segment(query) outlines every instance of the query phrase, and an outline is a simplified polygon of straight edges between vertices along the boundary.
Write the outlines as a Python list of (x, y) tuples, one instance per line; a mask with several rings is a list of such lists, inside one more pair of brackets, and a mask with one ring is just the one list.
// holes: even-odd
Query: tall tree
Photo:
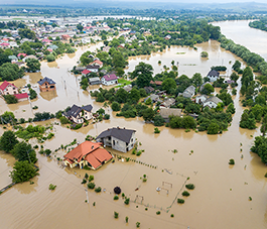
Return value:
[(0, 139), (0, 148), (6, 152), (8, 153), (11, 152), (11, 151), (18, 142), (18, 141), (15, 135), (12, 131), (9, 130), (4, 132)]

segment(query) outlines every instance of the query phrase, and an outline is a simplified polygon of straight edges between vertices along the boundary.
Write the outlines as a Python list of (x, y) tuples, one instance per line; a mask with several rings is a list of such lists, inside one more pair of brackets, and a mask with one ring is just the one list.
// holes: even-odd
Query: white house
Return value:
[(0, 89), (0, 93), (3, 95), (12, 95), (19, 94), (18, 88), (13, 84), (10, 83), (6, 81), (5, 81), (1, 84)]
[(114, 149), (125, 153), (132, 149), (134, 146), (136, 142), (135, 133), (137, 131), (123, 128), (116, 127), (118, 128), (112, 128), (102, 132), (96, 139), (99, 142), (101, 142), (106, 146), (112, 147)]
[(211, 82), (217, 81), (217, 80), (219, 77), (219, 72), (215, 70), (211, 70), (208, 74), (207, 76)]
[(203, 107), (209, 106), (207, 107), (212, 108), (216, 108), (218, 104), (218, 103), (222, 103), (222, 99), (221, 101), (218, 97), (214, 96), (209, 98), (203, 103)]
[(81, 107), (74, 105), (73, 105), (71, 109), (67, 112), (63, 114), (72, 121), (79, 124), (84, 122), (84, 118), (86, 120), (89, 120), (93, 118), (92, 111), (93, 108), (92, 105), (89, 105)]
[(113, 85), (118, 83), (118, 77), (114, 74), (108, 74), (104, 76), (101, 78), (101, 81), (104, 86), (105, 85)]
[(196, 97), (196, 103), (199, 104), (203, 104), (208, 98), (208, 96), (206, 95), (200, 95)]

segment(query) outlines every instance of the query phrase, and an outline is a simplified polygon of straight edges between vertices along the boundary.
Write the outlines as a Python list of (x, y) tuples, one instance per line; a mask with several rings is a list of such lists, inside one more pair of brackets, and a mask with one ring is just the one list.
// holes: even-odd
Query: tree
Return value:
[(121, 88), (116, 92), (115, 96), (115, 100), (119, 103), (125, 103), (127, 101), (128, 95), (129, 95), (127, 91), (122, 88)]
[(0, 77), (2, 80), (13, 81), (19, 78), (22, 78), (23, 74), (24, 76), (24, 71), (18, 67), (18, 65), (10, 63), (5, 63), (1, 66), (0, 67)]
[(13, 168), (13, 171), (10, 172), (10, 177), (11, 177), (13, 182), (18, 183), (24, 182), (29, 180), (38, 174), (36, 168), (31, 164), (27, 161), (17, 161), (19, 162), (15, 162), (15, 164)]
[(199, 86), (202, 85), (203, 79), (202, 81), (202, 77), (200, 73), (195, 73), (192, 78), (192, 82), (195, 86)]
[(227, 106), (231, 103), (233, 103), (233, 102), (232, 98), (230, 94), (226, 92), (224, 92), (216, 96), (218, 97), (218, 98), (222, 100), (225, 106)]
[(153, 67), (149, 64), (147, 64), (143, 62), (141, 62), (134, 68), (136, 69), (132, 72), (131, 77), (133, 79), (137, 77), (137, 79), (136, 83), (138, 87), (142, 88), (146, 86), (149, 86), (151, 79), (152, 81)]
[(140, 95), (142, 98), (147, 96), (146, 90), (144, 88), (140, 88), (142, 89), (139, 89)]
[(171, 78), (168, 78), (164, 80), (162, 84), (162, 89), (167, 91), (167, 93), (171, 93), (169, 92), (173, 89), (176, 89), (177, 86), (175, 80)]
[(39, 71), (40, 69), (41, 64), (40, 64), (39, 60), (31, 58), (27, 58), (29, 59), (26, 59), (26, 63), (29, 71), (34, 72)]
[(165, 122), (164, 118), (160, 115), (156, 115), (154, 118), (154, 125), (157, 126), (163, 126)]
[(52, 54), (50, 54), (46, 56), (46, 58), (48, 62), (52, 62), (55, 61), (55, 56)]
[(135, 88), (134, 88), (130, 91), (129, 95), (128, 99), (130, 99), (133, 103), (137, 104), (140, 99), (141, 98), (139, 90)]
[(214, 88), (210, 83), (206, 83), (203, 88), (203, 89), (201, 93), (208, 95), (213, 92), (214, 92)]
[(9, 56), (3, 53), (0, 53), (0, 65), (1, 67), (4, 63), (11, 62), (11, 61), (12, 60), (7, 57)]
[(67, 120), (69, 119), (64, 116), (62, 116), (58, 119), (60, 119), (61, 124), (63, 124), (63, 125), (68, 123), (71, 121)]
[(79, 31), (82, 32), (83, 30), (83, 26), (80, 24), (79, 24), (76, 26)]
[(241, 128), (254, 129), (256, 128), (256, 122), (254, 114), (252, 112), (248, 113), (248, 110), (244, 110), (244, 111), (241, 117), (240, 126)]
[(197, 124), (193, 117), (189, 116), (185, 116), (184, 118), (183, 116), (182, 123), (182, 127), (186, 129), (192, 128), (190, 129), (192, 129), (196, 128)]
[(18, 99), (13, 95), (3, 95), (4, 98), (7, 104), (14, 104), (18, 103)]
[(201, 57), (203, 58), (207, 58), (208, 57), (208, 53), (204, 51), (201, 52)]
[(34, 40), (36, 37), (35, 33), (33, 33), (35, 32), (31, 30), (26, 28), (27, 29), (19, 29), (18, 33), (21, 38), (26, 38)]
[(14, 112), (10, 112), (6, 111), (5, 113), (1, 115), (1, 117), (4, 123), (7, 124), (5, 123), (9, 123), (13, 122), (13, 124), (16, 120), (15, 121), (15, 117), (13, 113)]
[(33, 150), (31, 145), (26, 143), (27, 142), (18, 142), (11, 151), (11, 153), (17, 160), (22, 161), (30, 161), (28, 162), (33, 163), (37, 162), (36, 154), (34, 150)]
[(171, 116), (169, 117), (170, 119), (170, 123), (169, 123), (171, 128), (181, 128), (182, 126), (182, 118), (179, 116)]
[(228, 112), (232, 114), (236, 113), (235, 112), (235, 108), (233, 103), (230, 103), (227, 108), (226, 112)]
[(145, 102), (146, 105), (151, 105), (152, 103), (152, 99), (149, 97)]
[(118, 51), (114, 51), (116, 52), (112, 53), (112, 63), (115, 69), (120, 68), (125, 68), (126, 64), (125, 58), (124, 58), (122, 53)]
[(258, 155), (261, 159), (264, 164), (266, 164), (267, 162), (267, 138), (263, 136), (257, 136), (255, 139), (254, 144), (251, 148), (251, 151), (254, 153), (258, 154)]
[(144, 110), (143, 113), (143, 119), (146, 121), (150, 121), (154, 119), (155, 113), (153, 109), (152, 108), (148, 108)]
[(121, 105), (117, 102), (113, 102), (111, 106), (112, 110), (115, 111), (120, 111), (121, 109)]
[(15, 135), (12, 131), (9, 130), (4, 132), (0, 139), (0, 146), (1, 150), (3, 150), (7, 153), (9, 153), (14, 147), (18, 142), (18, 141)]
[(211, 122), (208, 127), (207, 129), (207, 133), (210, 134), (218, 134), (220, 128), (218, 124), (215, 122)]
[(236, 82), (238, 80), (239, 76), (234, 72), (233, 72), (230, 77), (230, 79)]

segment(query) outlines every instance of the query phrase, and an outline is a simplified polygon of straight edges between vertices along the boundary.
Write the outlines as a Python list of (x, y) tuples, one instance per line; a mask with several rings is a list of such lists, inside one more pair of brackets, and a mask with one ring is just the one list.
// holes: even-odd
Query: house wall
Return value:
[(84, 122), (83, 118), (76, 118), (72, 116), (71, 117), (72, 121), (78, 124), (83, 123)]
[(217, 106), (217, 104), (211, 101), (204, 103), (204, 107), (208, 106), (208, 107), (212, 108), (216, 108)]
[(205, 102), (206, 101), (206, 97), (204, 96), (200, 96), (196, 98), (196, 103), (201, 104)]
[(50, 84), (47, 82), (46, 81), (43, 85), (39, 85), (39, 86), (41, 92), (47, 91), (51, 91), (56, 90), (56, 88), (55, 84)]
[(106, 81), (103, 77), (101, 80), (102, 84), (107, 85), (112, 85), (117, 84), (118, 80), (116, 80)]
[(214, 76), (208, 76), (208, 77), (210, 80), (210, 82), (214, 82), (220, 77)]
[(89, 70), (89, 71), (97, 73), (98, 71), (98, 69), (92, 69), (88, 68), (87, 70)]
[(18, 90), (19, 89), (11, 85), (8, 85), (2, 92), (3, 95), (10, 95), (19, 94)]
[(125, 153), (129, 151), (134, 147), (135, 143), (135, 135), (133, 132), (133, 134), (130, 141), (128, 145), (127, 144), (127, 143), (114, 137), (111, 137), (111, 142), (113, 150), (114, 149)]
[(89, 120), (93, 118), (93, 117), (92, 113), (84, 110), (84, 114), (83, 117), (87, 120)]

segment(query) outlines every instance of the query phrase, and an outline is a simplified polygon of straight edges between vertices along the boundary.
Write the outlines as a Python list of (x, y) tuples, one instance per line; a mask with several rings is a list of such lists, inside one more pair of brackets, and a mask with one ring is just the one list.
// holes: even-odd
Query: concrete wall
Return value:
[(39, 87), (41, 92), (46, 91), (51, 91), (56, 90), (56, 88), (55, 84), (51, 84), (51, 85), (46, 82), (41, 86), (40, 84)]

